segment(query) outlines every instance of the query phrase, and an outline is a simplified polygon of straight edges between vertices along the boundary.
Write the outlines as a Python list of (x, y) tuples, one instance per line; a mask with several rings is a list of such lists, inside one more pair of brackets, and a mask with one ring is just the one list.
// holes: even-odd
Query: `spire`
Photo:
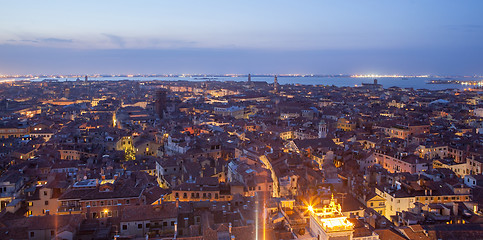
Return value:
[(276, 74), (274, 77), (274, 82), (273, 87), (274, 87), (273, 91), (276, 93), (278, 93), (279, 87), (277, 76)]

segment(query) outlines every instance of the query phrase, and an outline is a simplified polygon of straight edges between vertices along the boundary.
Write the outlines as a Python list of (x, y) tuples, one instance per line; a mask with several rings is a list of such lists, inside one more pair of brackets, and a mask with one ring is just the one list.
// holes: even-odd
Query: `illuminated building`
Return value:
[(354, 227), (352, 223), (348, 221), (347, 217), (344, 216), (341, 211), (341, 205), (335, 203), (333, 195), (329, 204), (320, 209), (315, 208), (311, 206), (308, 207), (309, 212), (310, 216), (310, 229), (311, 233), (319, 240), (325, 240), (336, 239), (340, 240), (353, 238)]

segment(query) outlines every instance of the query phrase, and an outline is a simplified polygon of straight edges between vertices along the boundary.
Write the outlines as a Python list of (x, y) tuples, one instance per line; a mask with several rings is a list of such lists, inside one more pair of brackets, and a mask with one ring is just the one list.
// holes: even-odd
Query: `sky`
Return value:
[(284, 74), (292, 73), (311, 74), (408, 74), (483, 75), (483, 0), (450, 1), (446, 0), (302, 0), (298, 1), (290, 0), (183, 0), (175, 1), (153, 0), (134, 1), (108, 0), (98, 1), (26, 0), (22, 1), (2, 1), (0, 19), (0, 74), (173, 74), (190, 73), (221, 74), (225, 73)]

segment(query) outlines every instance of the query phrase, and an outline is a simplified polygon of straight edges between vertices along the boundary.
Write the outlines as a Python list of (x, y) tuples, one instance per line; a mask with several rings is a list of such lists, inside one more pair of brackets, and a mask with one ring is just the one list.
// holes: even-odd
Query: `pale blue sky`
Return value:
[[(406, 72), (410, 74), (430, 73), (435, 74), (483, 74), (483, 13), (483, 1), (409, 0), (378, 0), (326, 1), (322, 0), (234, 1), (221, 0), (213, 1), (147, 1), (44, 1), (2, 1), (0, 20), (0, 73), (75, 73), (79, 72), (100, 73), (125, 73), (126, 69), (130, 71), (156, 73), (205, 72), (209, 73), (246, 72), (268, 73), (284, 71), (302, 71), (306, 73), (335, 73), (374, 72), (383, 73)], [(83, 56), (94, 62), (93, 66), (76, 61)], [(36, 63), (32, 60), (40, 58), (45, 59)], [(65, 65), (67, 61), (76, 66)], [(234, 65), (227, 65), (228, 59)], [(113, 54), (119, 57), (106, 57)]]

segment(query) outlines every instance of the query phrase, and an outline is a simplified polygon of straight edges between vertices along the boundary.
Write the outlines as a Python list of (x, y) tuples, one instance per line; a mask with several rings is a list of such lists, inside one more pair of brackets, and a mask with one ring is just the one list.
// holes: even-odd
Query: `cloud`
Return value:
[(120, 36), (111, 34), (103, 33), (102, 35), (106, 37), (113, 43), (122, 48), (124, 48), (126, 42), (124, 38)]
[(6, 40), (6, 42), (17, 43), (24, 43), (43, 44), (60, 44), (71, 43), (74, 41), (71, 39), (53, 38), (35, 38), (33, 39), (17, 39), (19, 40), (14, 39), (10, 39)]
[(38, 38), (37, 41), (48, 43), (70, 43), (74, 41), (71, 39), (52, 38)]

